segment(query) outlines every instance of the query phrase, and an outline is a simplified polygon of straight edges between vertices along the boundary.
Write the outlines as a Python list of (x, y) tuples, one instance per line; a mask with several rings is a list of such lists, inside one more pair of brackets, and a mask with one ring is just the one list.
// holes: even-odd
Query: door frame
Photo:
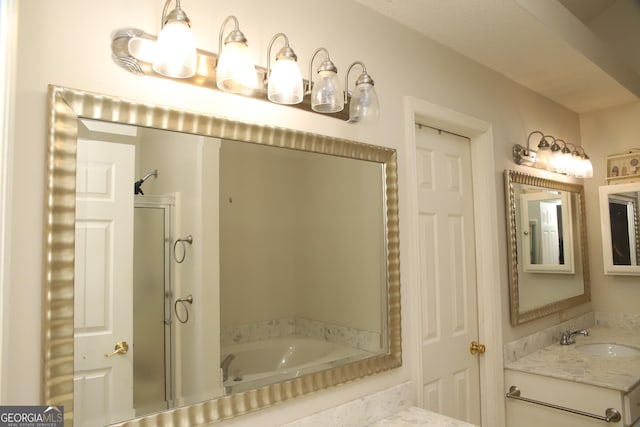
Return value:
[[(9, 266), (11, 225), (10, 220), (11, 180), (12, 162), (8, 159), (12, 158), (15, 100), (17, 42), (18, 10), (18, 0), (0, 0), (0, 165), (0, 251), (3, 255), (0, 259), (0, 343), (10, 342), (9, 325)], [(0, 384), (8, 384), (4, 379), (8, 377), (5, 366), (9, 358), (7, 354), (3, 354), (4, 344), (0, 349)], [(0, 401), (5, 401), (12, 393), (6, 386), (0, 388)]]
[[(409, 213), (410, 217), (408, 238), (411, 249), (408, 259), (412, 285), (411, 311), (412, 337), (415, 343), (421, 343), (421, 298), (418, 279), (418, 267), (419, 263), (417, 175), (415, 160), (416, 145), (415, 140), (415, 123), (419, 123), (469, 138), (470, 142), (474, 203), (475, 237), (479, 341), (487, 346), (487, 351), (484, 356), (479, 358), (480, 368), (481, 417), (483, 426), (504, 427), (506, 422), (505, 416), (502, 323), (502, 308), (496, 310), (495, 306), (501, 299), (499, 260), (495, 256), (499, 251), (498, 238), (498, 210), (496, 189), (493, 133), (492, 124), (476, 118), (414, 97), (406, 96), (404, 100), (404, 150), (406, 163)], [(416, 383), (416, 394), (418, 402), (422, 402), (423, 388), (419, 380), (422, 376), (422, 345), (414, 345), (412, 350), (414, 363), (412, 375)]]

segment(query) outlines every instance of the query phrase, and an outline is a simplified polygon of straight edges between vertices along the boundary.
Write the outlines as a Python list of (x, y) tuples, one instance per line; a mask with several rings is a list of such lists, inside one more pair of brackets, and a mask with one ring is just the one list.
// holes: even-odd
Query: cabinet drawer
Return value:
[(624, 404), (625, 408), (624, 413), (624, 420), (626, 425), (630, 425), (636, 421), (640, 416), (640, 386), (638, 386), (624, 396)]
[[(623, 413), (623, 398), (621, 392), (600, 387), (506, 369), (505, 374), (505, 388), (508, 392), (510, 386), (514, 385), (518, 387), (524, 397), (604, 417), (607, 408), (613, 408)], [(569, 412), (507, 398), (507, 426), (512, 427), (576, 427), (615, 427), (627, 425), (624, 415), (621, 422), (609, 423)]]

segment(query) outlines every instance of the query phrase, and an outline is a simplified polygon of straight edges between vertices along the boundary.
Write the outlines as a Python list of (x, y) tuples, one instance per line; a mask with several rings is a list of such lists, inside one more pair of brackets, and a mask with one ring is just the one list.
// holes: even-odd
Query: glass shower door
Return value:
[(167, 302), (171, 295), (171, 281), (168, 244), (170, 232), (170, 206), (139, 202), (145, 197), (137, 196), (134, 213), (133, 312), (133, 331), (134, 347), (133, 358), (134, 384), (133, 397), (136, 417), (172, 407), (171, 366), (171, 313)]

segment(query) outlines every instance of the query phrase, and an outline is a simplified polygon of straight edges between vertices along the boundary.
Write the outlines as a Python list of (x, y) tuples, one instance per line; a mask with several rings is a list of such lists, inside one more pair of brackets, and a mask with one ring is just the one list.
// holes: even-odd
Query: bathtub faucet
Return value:
[(235, 357), (235, 355), (233, 354), (228, 354), (221, 363), (220, 367), (222, 370), (223, 379), (222, 377), (223, 382), (227, 381), (228, 377), (229, 369), (231, 363)]

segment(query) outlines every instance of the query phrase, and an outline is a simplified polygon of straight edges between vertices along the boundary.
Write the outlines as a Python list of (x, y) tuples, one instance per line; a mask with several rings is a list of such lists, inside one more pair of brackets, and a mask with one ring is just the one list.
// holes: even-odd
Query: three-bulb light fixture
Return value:
[[(337, 68), (331, 59), (328, 50), (322, 47), (315, 50), (311, 57), (308, 80), (304, 81), (297, 62), (297, 56), (291, 47), (287, 35), (280, 33), (273, 36), (268, 45), (266, 69), (253, 64), (249, 56), (247, 40), (239, 28), (238, 19), (234, 16), (227, 17), (223, 22), (219, 33), (218, 54), (197, 49), (191, 29), (190, 20), (180, 6), (180, 0), (175, 0), (175, 8), (169, 11), (172, 0), (166, 0), (162, 14), (161, 31), (157, 38), (140, 30), (131, 28), (115, 31), (112, 35), (112, 58), (120, 66), (135, 74), (177, 79), (192, 84), (269, 101), (275, 103), (309, 110), (352, 122), (374, 122), (379, 118), (379, 106), (373, 80), (362, 62), (356, 61), (348, 67), (343, 88), (338, 77)], [(356, 79), (353, 92), (349, 92), (349, 75), (356, 66), (362, 70)], [(275, 56), (275, 61), (272, 66), (272, 46), (281, 39), (283, 44)], [(234, 29), (224, 38), (225, 25), (233, 21)], [(324, 57), (317, 68), (315, 78), (313, 72), (314, 62), (319, 55)]]
[[(561, 139), (556, 138), (550, 135), (546, 135), (540, 131), (537, 130), (530, 133), (527, 138), (527, 147), (516, 144), (512, 150), (513, 158), (516, 163), (567, 175), (579, 178), (589, 178), (593, 177), (593, 167), (589, 157), (583, 147), (568, 143)], [(530, 140), (533, 135), (539, 135), (540, 139), (536, 151), (530, 149)], [(573, 149), (569, 148), (570, 145)]]

